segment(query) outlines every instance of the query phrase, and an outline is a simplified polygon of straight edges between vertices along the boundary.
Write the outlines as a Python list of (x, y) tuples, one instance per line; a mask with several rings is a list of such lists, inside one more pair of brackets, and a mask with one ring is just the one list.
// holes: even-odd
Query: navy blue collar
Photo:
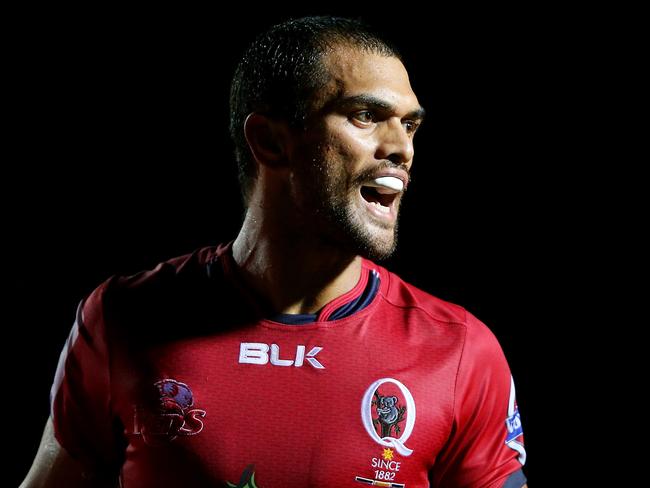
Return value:
[[(327, 319), (329, 321), (340, 319), (351, 315), (367, 307), (372, 301), (378, 292), (380, 285), (380, 280), (379, 275), (375, 270), (371, 270), (368, 279), (366, 286), (361, 294), (349, 302), (343, 304), (336, 309)], [(271, 317), (270, 320), (288, 325), (303, 325), (316, 322), (319, 313), (313, 314), (277, 314)]]

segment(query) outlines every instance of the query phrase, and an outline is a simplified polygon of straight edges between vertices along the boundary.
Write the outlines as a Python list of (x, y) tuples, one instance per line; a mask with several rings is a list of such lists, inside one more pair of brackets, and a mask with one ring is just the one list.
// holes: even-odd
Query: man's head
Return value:
[(330, 80), (322, 61), (323, 57), (339, 44), (346, 44), (366, 51), (379, 53), (389, 56), (399, 57), (397, 51), (364, 25), (354, 20), (331, 17), (307, 17), (288, 21), (273, 27), (259, 35), (243, 55), (232, 80), (230, 102), (230, 130), (235, 146), (235, 153), (239, 168), (239, 176), (245, 203), (247, 203), (257, 172), (257, 166), (249, 150), (243, 131), (244, 121), (249, 114), (255, 112), (287, 120), (295, 127), (302, 127), (311, 107), (313, 95)]
[(347, 19), (319, 17), (293, 20), (274, 27), (258, 38), (245, 54), (235, 74), (231, 92), (231, 134), (235, 142), (241, 184), (245, 202), (249, 203), (261, 167), (281, 166), (286, 180), (286, 197), (292, 204), (292, 217), (304, 225), (312, 225), (311, 233), (340, 246), (348, 246), (352, 252), (378, 259), (389, 255), (394, 248), (399, 201), (408, 181), (413, 154), (412, 139), (423, 113), (411, 89), (406, 71), (396, 51), (361, 23)]

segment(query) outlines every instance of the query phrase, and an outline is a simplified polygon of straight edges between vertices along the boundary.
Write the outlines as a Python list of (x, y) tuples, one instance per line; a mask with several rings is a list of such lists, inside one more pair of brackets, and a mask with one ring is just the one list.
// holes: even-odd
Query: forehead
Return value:
[(324, 56), (322, 62), (329, 76), (329, 80), (324, 89), (320, 91), (320, 97), (324, 105), (339, 99), (363, 95), (372, 95), (398, 108), (400, 112), (408, 113), (419, 108), (419, 104), (416, 96), (411, 87), (407, 71), (401, 61), (395, 57), (344, 46), (339, 46)]

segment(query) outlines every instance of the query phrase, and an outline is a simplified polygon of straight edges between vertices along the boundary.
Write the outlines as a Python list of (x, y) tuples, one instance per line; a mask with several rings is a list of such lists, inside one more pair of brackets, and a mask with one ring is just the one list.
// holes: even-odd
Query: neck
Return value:
[(262, 213), (249, 208), (242, 227), (233, 245), (233, 257), (240, 275), (248, 287), (252, 289), (266, 304), (270, 312), (294, 314), (301, 313), (315, 313), (332, 300), (352, 289), (359, 281), (361, 269), (361, 258), (332, 244), (325, 243), (318, 239), (301, 234), (300, 229), (286, 228), (286, 222), (270, 222), (268, 217), (264, 218)]

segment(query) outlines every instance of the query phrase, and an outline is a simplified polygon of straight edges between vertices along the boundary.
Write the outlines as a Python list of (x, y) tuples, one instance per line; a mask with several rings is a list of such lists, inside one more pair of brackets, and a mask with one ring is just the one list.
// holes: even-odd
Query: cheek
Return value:
[(329, 131), (326, 138), (327, 145), (334, 149), (342, 157), (349, 159), (353, 159), (360, 158), (365, 159), (370, 155), (375, 153), (376, 143), (373, 133), (367, 129), (361, 129), (347, 122), (343, 122)]
[(368, 165), (368, 161), (373, 161), (374, 159), (371, 145), (352, 138), (338, 139), (335, 144), (329, 146), (329, 149), (324, 159), (331, 166), (335, 167), (348, 175), (349, 179), (353, 179), (355, 175), (364, 169)]

